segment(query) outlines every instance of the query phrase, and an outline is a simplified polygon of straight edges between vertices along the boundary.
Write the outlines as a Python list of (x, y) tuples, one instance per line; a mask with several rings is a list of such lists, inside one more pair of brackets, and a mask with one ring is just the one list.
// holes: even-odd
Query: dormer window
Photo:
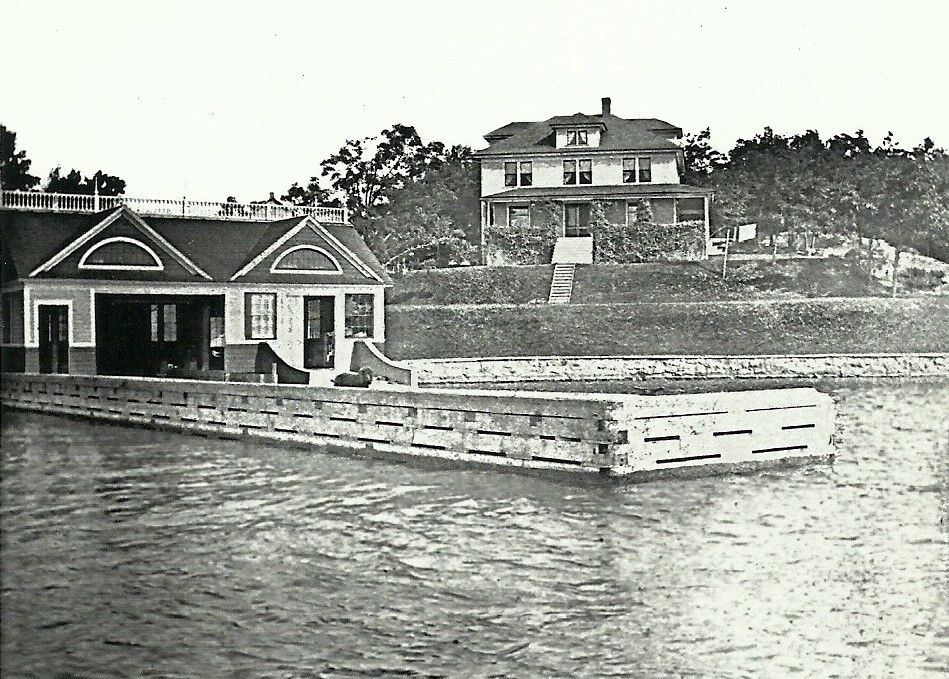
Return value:
[(532, 161), (526, 161), (522, 162), (504, 162), (505, 178), (505, 187), (532, 186)]
[(567, 130), (567, 146), (589, 146), (588, 134), (588, 130)]

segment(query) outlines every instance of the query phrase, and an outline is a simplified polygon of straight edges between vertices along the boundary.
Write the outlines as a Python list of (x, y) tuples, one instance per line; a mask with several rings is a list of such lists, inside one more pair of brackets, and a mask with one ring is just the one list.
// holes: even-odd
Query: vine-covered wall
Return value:
[(496, 223), (487, 228), (486, 238), (488, 263), (495, 265), (534, 264), (549, 264), (556, 239), (562, 235), (563, 208), (561, 203), (553, 201), (538, 201), (531, 203), (529, 224), (517, 226)]
[(593, 203), (591, 209), (591, 227), (594, 239), (594, 261), (604, 263), (634, 263), (650, 261), (669, 261), (699, 259), (705, 255), (705, 230), (703, 221), (691, 221), (674, 224), (657, 224), (654, 220), (649, 199), (638, 200), (635, 219), (626, 224), (625, 214), (619, 219), (615, 217), (614, 204), (622, 201), (598, 201)]
[[(655, 224), (649, 199), (638, 200), (635, 218), (627, 224), (625, 201), (591, 201), (590, 226), (594, 241), (594, 263), (629, 263), (700, 259), (705, 256), (705, 227), (703, 221), (692, 221), (675, 224)], [(553, 245), (563, 232), (563, 204), (555, 201), (538, 201), (530, 205), (530, 224), (515, 226), (496, 224), (487, 228), (488, 264), (549, 264)]]

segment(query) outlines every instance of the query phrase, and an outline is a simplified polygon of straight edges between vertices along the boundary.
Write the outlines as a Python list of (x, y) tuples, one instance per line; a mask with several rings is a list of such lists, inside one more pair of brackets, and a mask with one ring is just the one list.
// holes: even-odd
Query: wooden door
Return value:
[(60, 373), (67, 374), (69, 370), (68, 362), (69, 346), (69, 308), (65, 305), (40, 305), (38, 309), (39, 333), (39, 368), (41, 373)]
[(309, 369), (334, 367), (335, 349), (334, 322), (334, 298), (330, 296), (304, 297), (304, 367)]

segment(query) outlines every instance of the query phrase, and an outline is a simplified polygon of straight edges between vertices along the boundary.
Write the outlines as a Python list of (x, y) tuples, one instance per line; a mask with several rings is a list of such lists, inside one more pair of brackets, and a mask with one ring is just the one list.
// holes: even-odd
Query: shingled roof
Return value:
[[(227, 282), (243, 266), (301, 222), (301, 217), (269, 222), (144, 216), (142, 220), (177, 250), (208, 274), (214, 281)], [(0, 209), (0, 235), (2, 239), (3, 279), (25, 278), (84, 234), (118, 210), (129, 210), (122, 207), (91, 214)], [(392, 280), (352, 225), (334, 224), (320, 224), (324, 229), (387, 284)], [(377, 284), (377, 281), (347, 268), (341, 276), (321, 276), (321, 284)], [(86, 275), (109, 279), (155, 280), (153, 272), (120, 271), (112, 272), (96, 271)], [(300, 282), (299, 277), (291, 278), (270, 275), (274, 282)], [(182, 281), (205, 280), (195, 276), (181, 276)]]
[(683, 130), (667, 122), (654, 118), (626, 119), (608, 113), (594, 114), (577, 113), (567, 116), (555, 116), (544, 121), (534, 122), (512, 122), (485, 135), (490, 147), (474, 152), (479, 157), (544, 152), (572, 152), (577, 149), (557, 149), (555, 128), (567, 125), (595, 125), (603, 128), (598, 148), (591, 150), (639, 151), (652, 150), (664, 150), (675, 151), (681, 148), (671, 139), (681, 137)]

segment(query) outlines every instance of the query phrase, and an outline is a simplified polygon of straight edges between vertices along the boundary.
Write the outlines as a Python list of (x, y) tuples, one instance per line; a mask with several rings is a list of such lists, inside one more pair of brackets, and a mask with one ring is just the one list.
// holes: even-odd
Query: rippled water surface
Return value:
[(428, 676), (936, 676), (949, 665), (949, 518), (949, 382), (827, 384), (838, 403), (838, 459), (831, 465), (739, 476), (625, 486), (567, 482), (484, 470), (444, 469), (192, 437), (5, 412), (2, 431), (2, 676)]

